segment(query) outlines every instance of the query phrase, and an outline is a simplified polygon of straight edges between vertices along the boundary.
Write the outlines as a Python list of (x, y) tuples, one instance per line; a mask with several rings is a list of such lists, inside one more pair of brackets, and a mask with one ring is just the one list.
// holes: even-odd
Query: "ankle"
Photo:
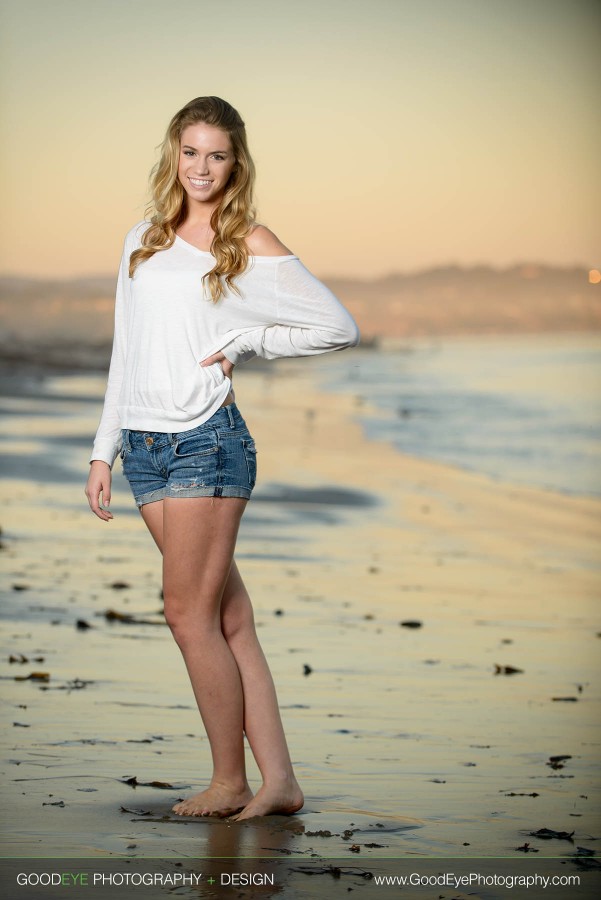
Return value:
[(242, 794), (250, 790), (248, 782), (245, 777), (231, 777), (233, 778), (217, 777), (213, 776), (209, 787), (224, 790), (238, 794)]
[(276, 773), (271, 773), (267, 776), (263, 778), (263, 782), (266, 787), (297, 787), (298, 783), (293, 771), (287, 771)]

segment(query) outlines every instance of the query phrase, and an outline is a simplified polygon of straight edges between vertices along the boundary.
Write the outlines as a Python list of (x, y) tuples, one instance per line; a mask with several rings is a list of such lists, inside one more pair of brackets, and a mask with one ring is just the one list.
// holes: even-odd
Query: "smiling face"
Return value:
[(216, 205), (221, 199), (235, 164), (235, 158), (229, 135), (217, 127), (201, 122), (187, 126), (182, 132), (180, 142), (180, 152), (178, 168), (178, 178), (186, 193), (189, 205), (204, 204)]

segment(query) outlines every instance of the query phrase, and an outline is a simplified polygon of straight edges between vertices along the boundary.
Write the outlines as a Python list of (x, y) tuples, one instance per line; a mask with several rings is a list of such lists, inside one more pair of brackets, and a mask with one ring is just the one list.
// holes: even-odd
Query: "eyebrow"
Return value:
[[(213, 150), (208, 152), (213, 153), (217, 153), (226, 154), (230, 152), (229, 150)], [(182, 149), (190, 149), (196, 151), (194, 152), (198, 152), (196, 148), (190, 145), (182, 145)]]

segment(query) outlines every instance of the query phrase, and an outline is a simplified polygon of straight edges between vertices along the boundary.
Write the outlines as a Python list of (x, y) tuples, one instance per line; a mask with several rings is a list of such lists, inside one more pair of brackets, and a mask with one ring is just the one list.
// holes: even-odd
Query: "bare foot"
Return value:
[(186, 800), (181, 801), (174, 805), (172, 809), (177, 815), (188, 816), (207, 816), (226, 817), (237, 813), (252, 801), (253, 795), (248, 785), (244, 789), (237, 791), (222, 785), (212, 785), (207, 789)]
[(304, 803), (304, 795), (295, 779), (292, 783), (286, 782), (268, 786), (264, 784), (253, 798), (239, 814), (232, 816), (233, 821), (240, 821), (259, 816), (265, 816), (273, 814), (290, 815), (300, 810)]

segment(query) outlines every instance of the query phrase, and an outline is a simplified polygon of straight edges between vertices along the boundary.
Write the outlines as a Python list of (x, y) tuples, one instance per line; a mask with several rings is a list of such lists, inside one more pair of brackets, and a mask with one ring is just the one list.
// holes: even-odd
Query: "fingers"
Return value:
[[(108, 521), (112, 519), (113, 515), (107, 508), (110, 502), (111, 490), (111, 474), (110, 469), (105, 463), (98, 467), (93, 464), (85, 491), (91, 509), (97, 517), (104, 521)], [(102, 494), (102, 506), (100, 500)]]
[(231, 378), (234, 369), (234, 365), (228, 360), (224, 358), (222, 362), (222, 369), (225, 376)]
[(203, 367), (208, 366), (218, 362), (225, 360), (224, 354), (220, 351), (208, 357), (199, 364)]
[(226, 377), (231, 377), (235, 365), (229, 361), (221, 351), (218, 352), (208, 357), (199, 364), (203, 367), (209, 366), (219, 362)]
[(100, 490), (88, 496), (89, 504), (92, 511), (99, 518), (104, 521), (110, 521), (113, 517), (112, 513), (107, 509), (100, 505)]

